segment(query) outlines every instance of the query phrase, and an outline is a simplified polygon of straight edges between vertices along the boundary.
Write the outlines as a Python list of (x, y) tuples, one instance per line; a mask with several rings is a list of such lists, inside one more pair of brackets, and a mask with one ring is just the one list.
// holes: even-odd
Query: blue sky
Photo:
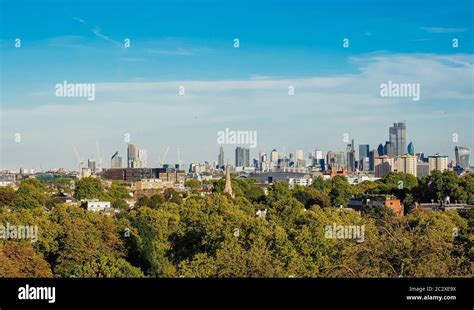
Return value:
[[(105, 167), (109, 165), (109, 158), (116, 150), (125, 155), (124, 133), (130, 133), (134, 143), (149, 150), (152, 165), (169, 144), (173, 150), (179, 143), (184, 163), (217, 159), (216, 132), (225, 128), (240, 130), (258, 130), (259, 147), (268, 152), (273, 148), (290, 151), (301, 148), (308, 152), (317, 147), (327, 150), (345, 150), (341, 137), (346, 132), (358, 143), (374, 146), (386, 140), (391, 122), (407, 120), (408, 140), (413, 140), (416, 151), (431, 153), (440, 152), (453, 157), (453, 133), (459, 134), (459, 144), (473, 147), (473, 14), (472, 1), (180, 1), (11, 1), (1, 0), (1, 27), (2, 153), (0, 169), (16, 169), (23, 167), (76, 167), (71, 142), (77, 145), (83, 158), (96, 157), (94, 140), (100, 140)], [(415, 102), (377, 97), (378, 85), (389, 80), (421, 84), (422, 100)], [(65, 80), (78, 83), (96, 83), (97, 95), (93, 103), (78, 98), (55, 98), (53, 86)], [(184, 84), (188, 93), (183, 97), (177, 96), (177, 88)], [(296, 96), (286, 96), (288, 85), (295, 85)], [(226, 146), (226, 157), (233, 161), (233, 146)], [(22, 133), (22, 143), (14, 143), (14, 133)], [(123, 48), (124, 38), (131, 39), (131, 48)], [(343, 38), (349, 38), (350, 48), (342, 48)], [(452, 48), (452, 38), (459, 39), (459, 48)], [(233, 48), (234, 38), (240, 39), (240, 49)], [(14, 48), (15, 38), (21, 38), (21, 48)], [(170, 151), (170, 161), (177, 157)]]

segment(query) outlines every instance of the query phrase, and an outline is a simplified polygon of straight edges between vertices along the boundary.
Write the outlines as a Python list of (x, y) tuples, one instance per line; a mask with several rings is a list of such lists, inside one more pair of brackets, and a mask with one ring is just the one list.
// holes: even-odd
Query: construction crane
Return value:
[(159, 155), (159, 161), (162, 167), (163, 167), (164, 162), (169, 151), (169, 146), (167, 146), (166, 150), (163, 156), (164, 157), (160, 157)]
[(81, 174), (82, 170), (83, 161), (81, 160), (78, 152), (74, 144), (73, 145), (72, 144), (73, 148), (73, 149), (77, 159), (79, 167), (79, 174)]

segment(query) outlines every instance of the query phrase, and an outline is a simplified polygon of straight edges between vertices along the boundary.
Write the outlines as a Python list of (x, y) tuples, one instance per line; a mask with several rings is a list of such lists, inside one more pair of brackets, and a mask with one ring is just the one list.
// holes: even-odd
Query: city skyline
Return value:
[[(373, 147), (388, 140), (386, 126), (404, 120), (409, 126), (406, 143), (413, 141), (416, 150), (429, 154), (441, 153), (454, 160), (454, 146), (474, 147), (472, 70), (473, 65), (472, 17), (469, 13), (470, 0), (430, 7), (426, 1), (415, 2), (409, 12), (390, 1), (380, 3), (369, 12), (364, 9), (364, 3), (355, 6), (346, 0), (323, 6), (302, 1), (291, 7), (295, 14), (288, 14), (287, 7), (279, 4), (255, 5), (244, 1), (234, 8), (231, 4), (193, 3), (183, 6), (160, 2), (137, 1), (132, 7), (116, 7), (116, 15), (105, 18), (109, 6), (85, 1), (72, 7), (37, 6), (37, 14), (30, 12), (17, 13), (21, 4), (8, 1), (2, 3), (4, 18), (0, 41), (2, 68), (0, 169), (34, 168), (43, 170), (62, 167), (73, 170), (78, 164), (72, 145), (76, 147), (83, 161), (97, 157), (95, 141), (99, 141), (104, 164), (117, 151), (125, 159), (127, 143), (123, 136), (129, 135), (129, 141), (148, 150), (148, 165), (155, 166), (161, 154), (170, 146), (169, 161), (178, 162), (176, 147), (180, 146), (182, 163), (214, 161), (219, 147), (216, 141), (216, 133), (226, 128), (258, 132), (258, 145), (251, 153), (259, 149), (313, 150), (316, 146), (326, 150), (345, 151), (344, 133), (359, 144), (368, 144)], [(56, 87), (68, 83), (86, 83), (94, 87), (94, 96), (58, 96)], [(411, 98), (390, 92), (388, 97), (381, 93), (382, 85), (414, 84), (418, 93)], [(224, 146), (225, 154), (232, 154), (234, 146)], [(224, 23), (209, 16), (227, 16)], [(234, 163), (233, 155), (224, 159)], [(28, 31), (33, 24), (36, 32)], [(352, 9), (340, 10), (341, 5)], [(46, 17), (51, 23), (42, 22)]]

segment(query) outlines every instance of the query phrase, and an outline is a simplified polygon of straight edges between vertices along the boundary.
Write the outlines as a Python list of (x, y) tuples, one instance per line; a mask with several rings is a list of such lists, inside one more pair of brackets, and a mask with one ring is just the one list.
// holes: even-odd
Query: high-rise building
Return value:
[(120, 157), (118, 151), (117, 151), (112, 155), (111, 160), (111, 168), (122, 168), (122, 157)]
[(350, 172), (354, 172), (355, 170), (355, 152), (354, 145), (354, 141), (352, 138), (351, 144), (348, 144), (346, 149), (347, 155), (347, 170)]
[(128, 144), (127, 153), (127, 167), (130, 168), (137, 168), (137, 149), (135, 145), (136, 144)]
[(370, 170), (369, 165), (370, 167), (369, 149), (369, 145), (367, 144), (362, 144), (360, 145), (359, 146), (359, 152), (358, 165), (358, 169), (361, 171), (368, 171)]
[(429, 167), (428, 163), (422, 161), (418, 159), (417, 162), (417, 177), (422, 178), (420, 177), (428, 176), (429, 174)]
[(96, 161), (93, 159), (88, 159), (88, 168), (89, 168), (91, 172), (96, 172)]
[(399, 156), (397, 159), (397, 171), (405, 173), (410, 174), (416, 177), (417, 175), (417, 158), (416, 156), (406, 155), (402, 155), (404, 156)]
[(399, 123), (394, 123), (393, 127), (389, 127), (389, 141), (392, 146), (393, 146), (394, 150), (394, 155), (397, 156), (401, 156), (405, 154), (406, 150), (406, 124), (403, 122), (397, 122)]
[(369, 152), (369, 171), (374, 171), (375, 169), (375, 157), (377, 157), (380, 155), (376, 154), (379, 152), (375, 149), (373, 149), (373, 150)]
[(381, 144), (380, 143), (377, 149), (378, 154), (376, 155), (381, 156), (386, 155), (384, 152), (384, 146)]
[(408, 150), (408, 155), (412, 155), (411, 156), (415, 155), (415, 151), (414, 149), (413, 142), (410, 142), (408, 145), (407, 152)]
[(218, 167), (219, 169), (223, 169), (224, 167), (224, 151), (222, 145), (219, 150), (218, 159)]
[(456, 166), (463, 168), (461, 169), (466, 169), (470, 167), (470, 157), (471, 149), (467, 147), (457, 146), (455, 146), (455, 150)]
[(382, 177), (387, 174), (388, 174), (393, 171), (394, 171), (394, 158), (385, 155), (383, 156), (379, 156), (374, 158), (375, 177)]
[(359, 145), (359, 159), (361, 159), (365, 157), (369, 157), (369, 145), (367, 144), (363, 144)]
[(346, 167), (347, 163), (346, 162), (346, 155), (345, 153), (341, 151), (342, 152), (337, 152), (333, 153), (334, 159), (334, 166), (336, 166), (331, 168), (334, 170), (341, 170)]
[(140, 168), (147, 168), (147, 150), (143, 149), (139, 149), (138, 152), (138, 165), (136, 165)]
[(237, 147), (235, 151), (235, 163), (236, 167), (250, 167), (250, 160), (249, 151), (251, 151), (247, 148)]
[(394, 144), (391, 143), (393, 142), (387, 141), (386, 142), (383, 149), (383, 155), (389, 156), (390, 157), (394, 157), (396, 156), (396, 152), (395, 149)]
[(441, 171), (442, 172), (448, 169), (448, 158), (447, 156), (443, 156), (439, 154), (436, 154), (436, 155), (428, 157), (429, 174), (430, 174), (435, 170)]
[(304, 151), (300, 149), (301, 150), (296, 150), (294, 154), (294, 161), (297, 162), (299, 160), (303, 160), (304, 158)]
[(322, 150), (321, 150), (318, 148), (316, 148), (314, 152), (314, 156), (316, 160), (320, 160), (323, 159), (323, 154)]
[(270, 157), (270, 161), (276, 163), (278, 162), (279, 154), (277, 150), (273, 149), (271, 152)]

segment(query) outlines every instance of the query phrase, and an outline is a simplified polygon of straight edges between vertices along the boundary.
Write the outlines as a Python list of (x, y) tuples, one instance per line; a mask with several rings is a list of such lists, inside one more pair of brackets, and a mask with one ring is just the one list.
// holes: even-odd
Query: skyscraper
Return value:
[(448, 169), (448, 158), (447, 156), (443, 156), (439, 154), (436, 154), (436, 155), (428, 157), (429, 173), (431, 175), (432, 171), (437, 170), (442, 172)]
[(403, 156), (399, 156), (397, 159), (397, 163), (398, 167), (397, 171), (405, 173), (410, 174), (416, 177), (417, 175), (417, 156), (404, 155)]
[(377, 156), (381, 156), (386, 155), (384, 152), (384, 146), (381, 144), (380, 143), (377, 149), (377, 153), (378, 152)]
[(88, 159), (88, 168), (92, 171), (90, 172), (95, 172), (96, 170), (96, 163), (94, 159)]
[(130, 168), (136, 168), (137, 164), (137, 150), (135, 144), (128, 144), (127, 153), (127, 167)]
[(369, 165), (370, 167), (369, 150), (369, 145), (367, 144), (362, 144), (360, 145), (359, 146), (359, 158), (358, 162), (359, 170), (362, 171), (366, 171), (370, 170)]
[(250, 165), (250, 160), (249, 151), (251, 151), (247, 148), (237, 147), (235, 151), (235, 161), (236, 167), (249, 167)]
[(111, 168), (122, 168), (122, 157), (120, 157), (118, 151), (117, 151), (112, 155), (111, 160)]
[(384, 146), (383, 154), (390, 157), (395, 157), (395, 153), (396, 153), (394, 145), (390, 141), (386, 141), (385, 145)]
[(273, 149), (270, 154), (270, 161), (272, 162), (276, 162), (274, 163), (278, 162), (279, 153), (278, 152), (276, 149)]
[(407, 149), (408, 153), (408, 155), (412, 155), (411, 156), (415, 155), (415, 152), (414, 147), (412, 142), (410, 142)]
[(222, 145), (219, 150), (218, 159), (218, 167), (219, 169), (223, 169), (224, 167), (224, 151)]
[(392, 146), (393, 146), (394, 150), (394, 156), (401, 156), (405, 154), (406, 148), (406, 124), (403, 122), (397, 122), (399, 123), (394, 123), (393, 127), (389, 127), (389, 141)]
[(143, 149), (139, 149), (138, 152), (138, 163), (137, 167), (142, 168), (146, 168), (147, 166), (147, 150)]
[(471, 149), (467, 147), (457, 146), (455, 146), (455, 151), (456, 165), (464, 169), (465, 169), (469, 168), (470, 164), (470, 157)]
[(369, 155), (369, 145), (367, 144), (362, 144), (360, 145), (359, 146), (359, 159), (361, 159), (365, 157), (368, 157)]
[(355, 170), (355, 154), (354, 145), (354, 141), (352, 138), (351, 144), (348, 144), (347, 147), (346, 151), (347, 153), (347, 170), (351, 172), (354, 172)]
[(388, 174), (393, 171), (394, 171), (394, 159), (391, 157), (385, 155), (383, 156), (375, 157), (374, 159), (374, 163), (375, 177), (382, 177), (387, 174)]

